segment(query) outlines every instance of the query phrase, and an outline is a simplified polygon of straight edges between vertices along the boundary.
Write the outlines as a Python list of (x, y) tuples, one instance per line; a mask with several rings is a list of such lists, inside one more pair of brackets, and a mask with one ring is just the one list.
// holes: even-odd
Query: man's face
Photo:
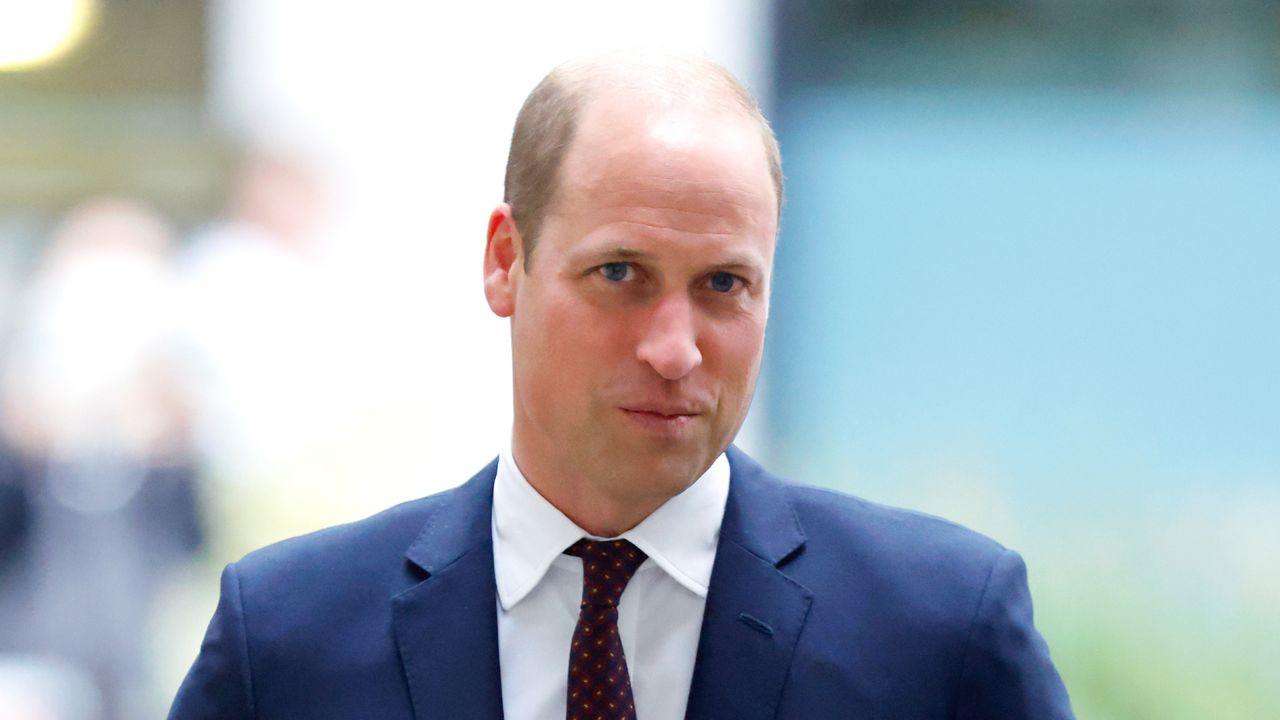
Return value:
[(672, 109), (654, 111), (633, 100), (594, 101), (584, 109), (576, 138), (562, 165), (560, 190), (526, 269), (522, 254), (511, 269), (515, 412), (514, 447), (519, 463), (588, 483), (618, 498), (660, 503), (691, 485), (732, 440), (748, 411), (762, 356), (778, 208), (759, 131), (749, 120), (729, 113)]

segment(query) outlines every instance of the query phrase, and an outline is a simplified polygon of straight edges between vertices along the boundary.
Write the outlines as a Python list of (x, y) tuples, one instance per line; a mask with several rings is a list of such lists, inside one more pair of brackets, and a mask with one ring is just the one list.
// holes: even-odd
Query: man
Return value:
[(373, 518), (264, 548), (227, 568), (219, 606), (200, 654), (175, 703), (171, 718), (757, 718), (1070, 718), (1068, 698), (1032, 620), (1023, 564), (1015, 553), (948, 522), (781, 481), (730, 445), (748, 409), (761, 359), (781, 190), (777, 144), (751, 98), (722, 68), (701, 59), (627, 54), (561, 65), (532, 92), (517, 120), (506, 179), (506, 200), (489, 217), (483, 287), (492, 310), (511, 321), (515, 408), (511, 448), (460, 488), (391, 509)]

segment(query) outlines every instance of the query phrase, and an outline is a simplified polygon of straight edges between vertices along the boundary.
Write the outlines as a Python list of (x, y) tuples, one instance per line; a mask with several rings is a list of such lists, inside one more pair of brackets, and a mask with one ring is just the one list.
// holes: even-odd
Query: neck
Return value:
[(588, 477), (581, 468), (569, 467), (521, 446), (518, 436), (513, 439), (512, 454), (520, 473), (537, 492), (579, 527), (595, 537), (614, 538), (635, 527), (669, 499), (671, 495), (608, 478)]
[(606, 538), (617, 537), (638, 525), (664, 502), (666, 498), (640, 506), (634, 502), (621, 502), (613, 498), (593, 496), (586, 492), (560, 492), (563, 488), (540, 483), (532, 477), (527, 477), (531, 486), (558, 509), (576, 525), (595, 537)]

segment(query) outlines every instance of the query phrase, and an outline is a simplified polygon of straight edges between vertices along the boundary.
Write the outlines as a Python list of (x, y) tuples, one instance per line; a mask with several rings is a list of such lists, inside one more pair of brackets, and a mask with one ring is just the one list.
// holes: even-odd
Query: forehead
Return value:
[(668, 99), (618, 96), (593, 100), (583, 108), (575, 138), (562, 167), (559, 209), (567, 211), (624, 206), (635, 208), (651, 207), (679, 211), (696, 224), (699, 215), (712, 224), (717, 219), (762, 226), (761, 230), (776, 226), (777, 204), (764, 145), (757, 125), (743, 113)]

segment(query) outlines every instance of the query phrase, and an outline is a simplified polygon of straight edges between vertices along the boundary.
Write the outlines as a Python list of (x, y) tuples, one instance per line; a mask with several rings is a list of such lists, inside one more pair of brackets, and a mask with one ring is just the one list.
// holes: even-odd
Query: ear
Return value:
[(510, 207), (507, 203), (502, 203), (490, 214), (484, 260), (484, 289), (488, 303), (493, 312), (500, 317), (510, 317), (515, 311), (515, 285), (513, 274), (519, 272), (523, 247), (523, 242)]

